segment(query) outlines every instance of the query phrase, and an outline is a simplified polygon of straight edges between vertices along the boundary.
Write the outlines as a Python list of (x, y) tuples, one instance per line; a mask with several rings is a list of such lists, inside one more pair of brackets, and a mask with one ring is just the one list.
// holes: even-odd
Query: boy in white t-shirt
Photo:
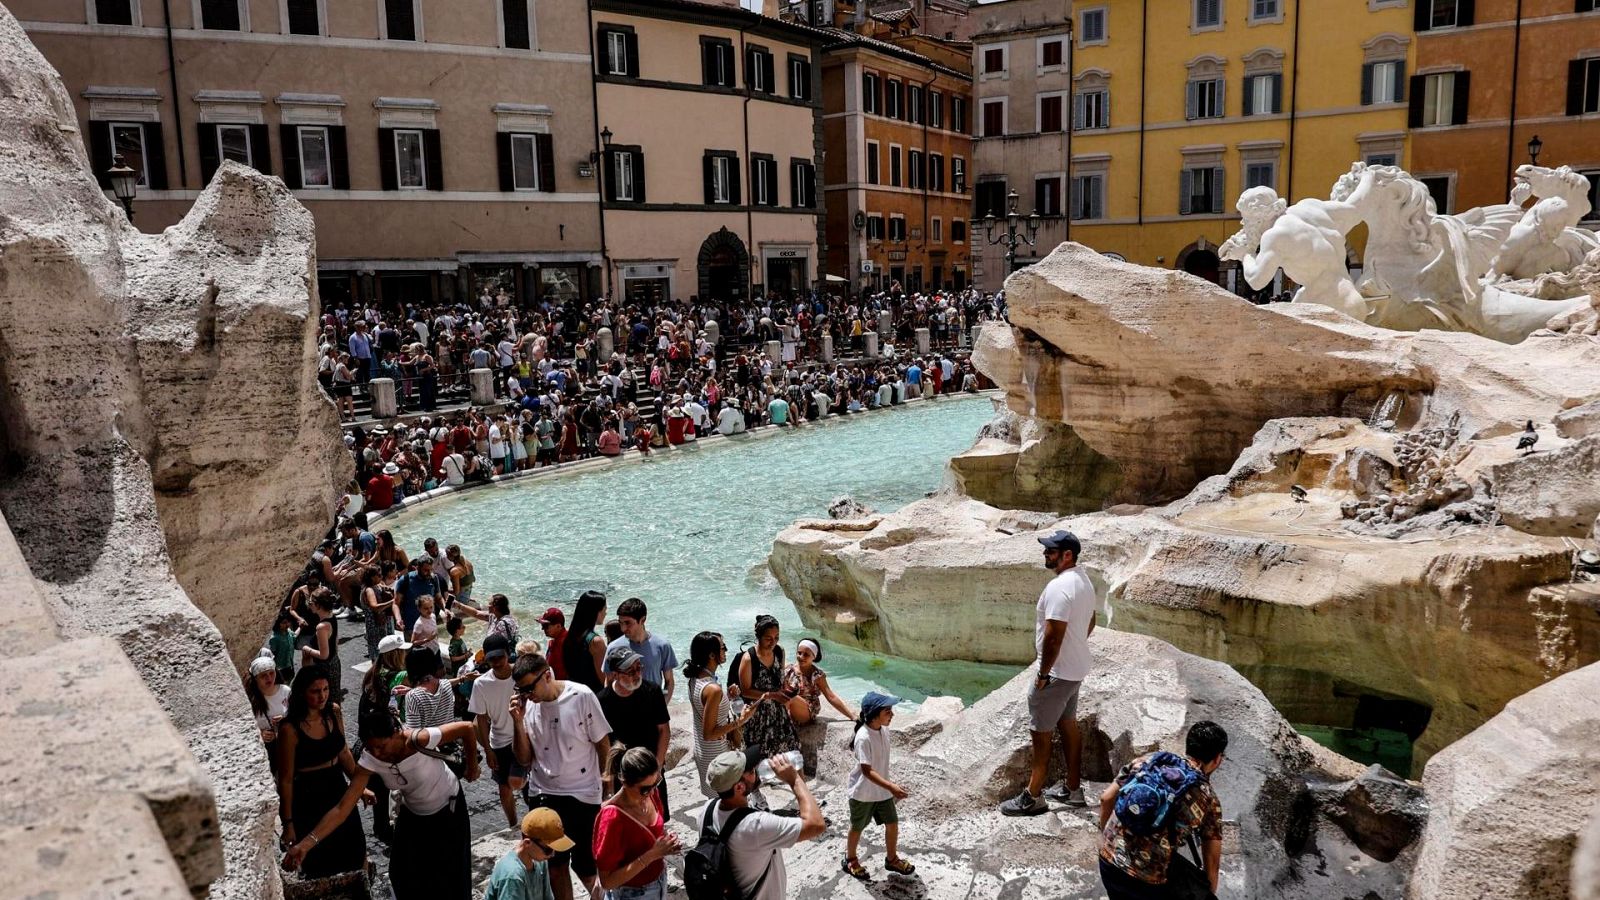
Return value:
[(893, 718), (893, 707), (901, 700), (873, 690), (864, 696), (855, 726), (853, 745), (857, 766), (850, 772), (847, 783), (850, 817), (850, 829), (847, 840), (847, 854), (843, 863), (843, 871), (860, 880), (867, 881), (871, 877), (856, 857), (860, 836), (869, 823), (876, 822), (885, 826), (886, 859), (885, 868), (890, 872), (902, 875), (911, 875), (916, 867), (898, 856), (898, 819), (895, 801), (907, 797), (909, 792), (889, 779), (890, 745), (886, 728)]

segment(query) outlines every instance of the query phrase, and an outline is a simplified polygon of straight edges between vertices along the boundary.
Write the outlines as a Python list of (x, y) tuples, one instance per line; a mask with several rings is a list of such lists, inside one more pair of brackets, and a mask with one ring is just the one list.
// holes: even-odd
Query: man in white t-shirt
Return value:
[(458, 486), (465, 482), (466, 461), (460, 453), (450, 453), (441, 460), (440, 469), (447, 485)]
[[(1076, 715), (1080, 685), (1091, 669), (1092, 659), (1087, 640), (1095, 626), (1095, 615), (1099, 605), (1094, 586), (1077, 564), (1082, 543), (1069, 531), (1058, 531), (1038, 539), (1043, 547), (1045, 568), (1057, 573), (1041, 593), (1036, 612), (1036, 635), (1037, 673), (1029, 695), (1031, 743), (1031, 774), (1028, 786), (1018, 796), (1001, 804), (1001, 813), (1013, 816), (1040, 814), (1049, 810), (1045, 798), (1080, 807), (1087, 805), (1080, 784), (1082, 743)], [(1056, 731), (1060, 734), (1066, 758), (1065, 784), (1043, 792)]]
[[(769, 759), (774, 776), (792, 789), (798, 805), (798, 817), (787, 817), (764, 811), (746, 811), (726, 839), (734, 880), (741, 896), (750, 900), (783, 900), (787, 895), (787, 874), (782, 852), (800, 842), (814, 839), (825, 832), (826, 822), (803, 777), (782, 754)], [(707, 767), (707, 783), (719, 796), (719, 801), (707, 805), (700, 818), (701, 831), (707, 826), (719, 834), (736, 812), (749, 806), (749, 795), (760, 786), (756, 769), (761, 757), (752, 751), (730, 750), (718, 755)]]
[(503, 812), (511, 828), (517, 825), (516, 793), (525, 784), (526, 764), (520, 763), (514, 751), (515, 734), (519, 731), (510, 712), (514, 689), (509, 640), (502, 634), (490, 634), (484, 639), (483, 646), (485, 671), (473, 682), (467, 710), (474, 716), (478, 742), (486, 748), (486, 755), (491, 772), (498, 789)]
[(742, 433), (746, 430), (746, 423), (743, 413), (734, 405), (726, 402), (718, 413), (716, 431), (725, 436)]
[(538, 652), (520, 655), (514, 667), (516, 697), (510, 712), (517, 721), (514, 746), (517, 761), (528, 768), (528, 806), (548, 808), (559, 814), (565, 832), (576, 844), (571, 850), (556, 854), (549, 863), (550, 877), (556, 900), (572, 900), (572, 872), (598, 897), (598, 874), (593, 852), (594, 825), (603, 798), (602, 783), (609, 783), (610, 727), (595, 692), (583, 684), (556, 679), (547, 659)]

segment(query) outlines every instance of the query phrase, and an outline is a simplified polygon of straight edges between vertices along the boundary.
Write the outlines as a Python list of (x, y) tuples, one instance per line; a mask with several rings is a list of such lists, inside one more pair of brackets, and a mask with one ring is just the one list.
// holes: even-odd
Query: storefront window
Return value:
[(479, 305), (486, 308), (504, 307), (512, 304), (517, 300), (516, 279), (516, 268), (512, 266), (473, 266), (471, 270), (473, 280), (472, 295)]
[(580, 296), (581, 273), (578, 266), (549, 266), (539, 269), (540, 298), (562, 302), (576, 301)]

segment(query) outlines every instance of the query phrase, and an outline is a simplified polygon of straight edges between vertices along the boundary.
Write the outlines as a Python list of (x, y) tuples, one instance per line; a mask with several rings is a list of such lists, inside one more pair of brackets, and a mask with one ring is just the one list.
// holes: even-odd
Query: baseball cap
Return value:
[(708, 766), (707, 775), (707, 782), (713, 790), (720, 794), (733, 788), (747, 772), (754, 770), (762, 758), (757, 750), (727, 750), (715, 757)]
[(484, 640), (482, 647), (486, 662), (500, 657), (509, 657), (511, 648), (509, 640), (502, 634), (489, 634)]
[(625, 644), (608, 649), (605, 659), (606, 668), (613, 672), (624, 672), (636, 664), (642, 662), (642, 657), (630, 647)]
[(863, 718), (869, 718), (878, 711), (885, 708), (890, 708), (900, 703), (902, 698), (876, 691), (869, 691), (863, 698), (861, 704), (861, 713)]
[(405, 641), (403, 636), (399, 634), (390, 634), (383, 637), (378, 644), (378, 652), (381, 654), (399, 650), (407, 650), (411, 649), (411, 643)]
[(1038, 538), (1038, 542), (1047, 549), (1072, 551), (1075, 556), (1081, 555), (1081, 542), (1071, 531), (1059, 530), (1049, 535)]
[(541, 807), (532, 810), (525, 814), (520, 823), (520, 830), (523, 836), (535, 840), (557, 852), (564, 852), (571, 849), (575, 846), (574, 842), (565, 835), (560, 816), (553, 810)]
[(544, 614), (539, 617), (537, 621), (541, 624), (557, 624), (564, 625), (565, 618), (562, 610), (558, 607), (550, 607)]

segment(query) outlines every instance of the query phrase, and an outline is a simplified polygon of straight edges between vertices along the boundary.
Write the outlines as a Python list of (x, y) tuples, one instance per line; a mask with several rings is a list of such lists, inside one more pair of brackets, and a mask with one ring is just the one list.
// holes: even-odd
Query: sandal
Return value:
[(870, 880), (870, 876), (867, 870), (861, 865), (857, 859), (848, 858), (843, 861), (843, 871), (855, 878), (864, 882)]
[(901, 875), (909, 875), (915, 872), (915, 866), (902, 858), (891, 861), (886, 861), (885, 866), (886, 870)]

